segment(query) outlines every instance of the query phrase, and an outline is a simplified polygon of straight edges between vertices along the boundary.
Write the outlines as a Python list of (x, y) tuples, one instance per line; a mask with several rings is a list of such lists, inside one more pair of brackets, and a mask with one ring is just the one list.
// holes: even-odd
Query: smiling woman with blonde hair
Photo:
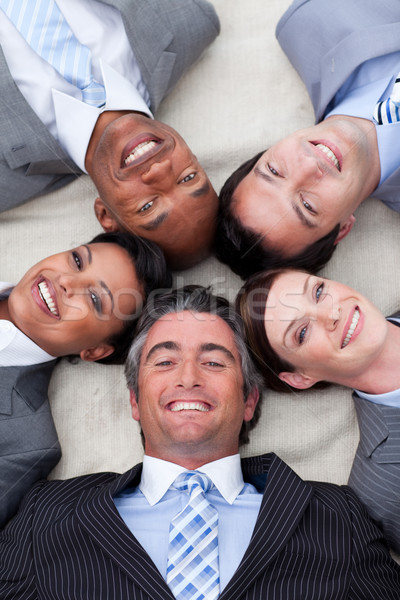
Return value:
[(57, 463), (61, 454), (47, 396), (47, 388), (57, 357), (79, 355), (83, 360), (116, 363), (122, 363), (134, 334), (134, 325), (139, 316), (144, 302), (152, 290), (171, 286), (171, 279), (161, 250), (153, 243), (125, 233), (105, 233), (97, 236), (88, 244), (45, 258), (29, 269), (16, 285), (0, 284), (0, 528), (14, 514), (23, 495), (35, 481), (46, 476)]
[(279, 391), (303, 390), (330, 382), (353, 388), (360, 431), (360, 440), (349, 481), (375, 518), (381, 523), (388, 540), (396, 551), (400, 553), (400, 371), (398, 367), (400, 352), (400, 315), (387, 318), (365, 297), (346, 285), (304, 272), (288, 269), (282, 269), (256, 274), (244, 284), (237, 297), (236, 304), (244, 320), (247, 338), (257, 365), (262, 374), (267, 387)]

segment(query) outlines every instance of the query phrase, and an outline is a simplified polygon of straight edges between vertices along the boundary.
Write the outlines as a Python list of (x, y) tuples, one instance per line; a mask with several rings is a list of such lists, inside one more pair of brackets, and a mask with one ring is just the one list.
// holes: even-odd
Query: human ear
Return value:
[(115, 349), (112, 345), (106, 343), (102, 343), (97, 346), (90, 348), (82, 350), (80, 354), (81, 359), (90, 362), (96, 361), (106, 357), (113, 353)]
[(249, 421), (253, 418), (255, 409), (259, 400), (259, 391), (257, 387), (253, 387), (247, 397), (245, 401), (244, 421)]
[(137, 400), (135, 392), (132, 390), (130, 390), (130, 402), (132, 410), (132, 416), (135, 421), (139, 421), (140, 420), (139, 409)]
[(292, 387), (298, 389), (307, 389), (313, 386), (318, 380), (317, 378), (313, 378), (305, 375), (298, 372), (283, 372), (279, 373), (279, 379), (280, 379)]
[(340, 225), (340, 229), (334, 243), (335, 245), (345, 237), (349, 234), (355, 223), (356, 219), (353, 214), (345, 221), (345, 222)]
[(119, 224), (110, 210), (100, 197), (97, 197), (94, 204), (94, 209), (96, 217), (105, 232), (114, 232), (120, 230)]

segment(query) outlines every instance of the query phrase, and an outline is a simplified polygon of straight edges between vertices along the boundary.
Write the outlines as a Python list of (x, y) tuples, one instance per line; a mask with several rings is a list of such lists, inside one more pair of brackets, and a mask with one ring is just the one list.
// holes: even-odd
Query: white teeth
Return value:
[(186, 410), (196, 410), (202, 412), (208, 412), (210, 408), (206, 408), (202, 403), (190, 402), (178, 402), (174, 404), (175, 405), (171, 408), (171, 412), (176, 412)]
[(157, 142), (150, 140), (151, 141), (146, 141), (139, 144), (127, 157), (124, 162), (126, 166), (138, 158), (145, 154), (151, 150), (156, 146), (157, 146)]
[(328, 157), (332, 162), (337, 169), (340, 170), (340, 165), (338, 160), (336, 156), (331, 149), (323, 144), (316, 144), (316, 147), (323, 151)]
[(360, 314), (357, 308), (354, 312), (350, 326), (343, 342), (342, 347), (343, 349), (349, 343), (357, 325), (359, 320)]
[(39, 291), (41, 296), (51, 313), (58, 317), (59, 315), (54, 302), (48, 289), (47, 283), (43, 281), (38, 284)]

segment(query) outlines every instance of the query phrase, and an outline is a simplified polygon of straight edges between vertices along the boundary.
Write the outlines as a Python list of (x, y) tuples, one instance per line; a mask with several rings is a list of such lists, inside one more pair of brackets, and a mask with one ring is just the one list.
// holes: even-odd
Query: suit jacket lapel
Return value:
[(24, 366), (1, 367), (0, 372), (0, 413), (10, 415), (12, 414), (12, 392), (14, 388), (19, 395), (23, 397), (27, 403), (33, 410), (37, 410), (47, 398), (49, 381), (56, 362), (57, 361), (50, 361), (45, 363), (41, 363), (36, 365)]
[(169, 89), (170, 79), (176, 59), (176, 54), (166, 50), (173, 40), (173, 34), (158, 17), (150, 1), (140, 3), (140, 11), (128, 10), (124, 8), (125, 3), (121, 0), (100, 0), (104, 3), (118, 8), (121, 13), (127, 34), (135, 54), (143, 78), (151, 98), (151, 108), (154, 112), (157, 108)]
[(381, 463), (400, 463), (400, 412), (398, 408), (375, 404), (358, 396), (353, 394), (357, 415), (360, 432), (360, 440), (357, 452), (364, 457), (369, 457), (374, 453), (374, 461)]
[(266, 481), (263, 500), (249, 546), (236, 572), (220, 596), (220, 600), (234, 599), (239, 598), (259, 575), (275, 558), (285, 545), (295, 529), (309, 503), (313, 493), (312, 486), (299, 477), (282, 461), (274, 453), (243, 460), (242, 464), (244, 479), (256, 485), (260, 478), (260, 474), (264, 474)]
[(140, 481), (141, 465), (138, 465), (126, 473), (118, 477), (108, 486), (90, 490), (89, 495), (84, 493), (78, 503), (76, 511), (77, 516), (82, 525), (100, 548), (122, 571), (148, 594), (153, 600), (161, 600), (174, 599), (173, 595), (153, 562), (125, 524), (114, 504), (113, 497), (121, 490), (128, 486), (138, 485)]

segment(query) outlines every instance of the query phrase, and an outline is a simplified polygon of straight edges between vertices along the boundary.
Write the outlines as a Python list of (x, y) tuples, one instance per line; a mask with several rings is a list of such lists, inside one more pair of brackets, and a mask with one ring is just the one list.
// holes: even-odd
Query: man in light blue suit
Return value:
[[(127, 230), (157, 242), (163, 249), (172, 266), (185, 267), (202, 258), (209, 250), (215, 228), (217, 197), (205, 172), (190, 149), (176, 131), (153, 118), (153, 114), (181, 77), (219, 33), (219, 20), (212, 5), (206, 0), (84, 0), (57, 0), (57, 5), (73, 34), (90, 52), (91, 75), (105, 88), (105, 104), (100, 107), (87, 105), (80, 89), (32, 46), (8, 15), (8, 2), (1, 2), (0, 29), (1, 118), (0, 123), (0, 210), (6, 210), (40, 194), (59, 188), (85, 172), (91, 176), (99, 193), (95, 208), (96, 215), (105, 230)], [(41, 2), (47, 11), (47, 0), (36, 0), (35, 11)]]
[(283, 264), (315, 271), (322, 267), (331, 256), (336, 244), (350, 232), (355, 220), (353, 212), (371, 193), (394, 210), (400, 211), (400, 122), (378, 125), (373, 116), (376, 103), (391, 96), (395, 79), (400, 70), (400, 3), (396, 0), (388, 0), (379, 4), (370, 0), (363, 1), (295, 0), (279, 21), (276, 31), (278, 41), (307, 87), (314, 108), (317, 124), (295, 132), (244, 164), (227, 180), (220, 194), (220, 210), (217, 239), (219, 257), (244, 278), (254, 272)]

